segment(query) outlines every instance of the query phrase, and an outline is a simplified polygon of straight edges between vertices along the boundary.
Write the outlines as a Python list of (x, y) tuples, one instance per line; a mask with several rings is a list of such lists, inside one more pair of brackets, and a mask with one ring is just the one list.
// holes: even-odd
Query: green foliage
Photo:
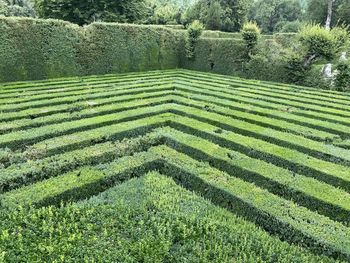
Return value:
[(249, 12), (249, 19), (256, 21), (261, 28), (264, 33), (272, 33), (278, 31), (282, 27), (281, 24), (282, 23), (292, 22), (301, 19), (302, 13), (302, 9), (298, 0), (260, 0), (254, 2)]
[(329, 60), (333, 59), (335, 56), (335, 40), (331, 32), (323, 27), (319, 25), (305, 25), (302, 29), (298, 34), (298, 38), (305, 49), (308, 56), (312, 55), (316, 57), (314, 59), (323, 57)]
[(172, 30), (156, 26), (130, 25), (103, 23), (95, 23), (85, 28), (85, 40), (82, 51), (81, 62), (84, 67), (86, 74), (102, 74), (118, 72), (143, 71), (155, 69), (159, 69), (176, 68), (179, 62), (178, 55), (180, 47), (180, 39)]
[(248, 9), (250, 5), (251, 1), (243, 0), (217, 0), (213, 1), (205, 0), (199, 0), (185, 12), (184, 19), (185, 23), (189, 23), (195, 20), (199, 20), (210, 29), (226, 31), (231, 32), (239, 32), (243, 25), (246, 21)]
[(289, 21), (276, 23), (275, 30), (282, 33), (296, 33), (300, 31), (303, 25), (303, 24), (301, 21), (297, 20), (293, 21)]
[(337, 90), (343, 91), (347, 91), (350, 90), (350, 65), (349, 61), (342, 61), (336, 66), (336, 70), (337, 72), (335, 78), (334, 84)]
[(0, 82), (9, 81), (51, 78), (76, 75), (80, 75), (82, 73), (80, 64), (78, 63), (79, 47), (83, 39), (83, 31), (77, 26), (63, 21), (43, 20), (38, 20), (27, 18), (3, 18), (0, 18)]
[(220, 30), (222, 27), (222, 20), (223, 12), (224, 12), (218, 0), (217, 0), (210, 4), (210, 5), (208, 8), (206, 16), (206, 28), (212, 30)]
[(187, 30), (186, 43), (185, 47), (186, 53), (186, 57), (190, 59), (193, 59), (195, 55), (195, 50), (196, 44), (204, 29), (204, 27), (202, 23), (201, 23), (197, 20), (193, 21)]
[(145, 18), (147, 9), (143, 0), (122, 0), (118, 1), (108, 0), (84, 1), (76, 0), (35, 0), (35, 8), (41, 18), (51, 18), (60, 19), (81, 25), (88, 24), (96, 21), (115, 22), (136, 22)]
[(262, 41), (257, 45), (255, 53), (251, 55), (249, 61), (244, 64), (244, 75), (246, 78), (272, 81), (281, 82), (286, 82), (288, 77), (286, 67), (287, 63), (285, 58), (287, 54), (285, 50), (282, 45), (278, 43), (275, 39), (271, 39), (273, 40)]
[(248, 257), (251, 262), (269, 261), (274, 262), (332, 262), (327, 257), (316, 256), (305, 250), (281, 241), (277, 238), (270, 236), (263, 230), (223, 209), (217, 207), (195, 194), (180, 187), (171, 179), (154, 172), (137, 179), (132, 179), (125, 184), (116, 186), (101, 194), (86, 201), (60, 208), (52, 207), (37, 209), (23, 209), (0, 215), (0, 226), (2, 230), (0, 234), (0, 250), (7, 251), (3, 255), (4, 261), (54, 261), (58, 259), (67, 262), (87, 261), (96, 262), (114, 262), (118, 261), (127, 262), (222, 262), (234, 260), (245, 261)]
[(7, 16), (29, 17), (35, 17), (36, 13), (32, 5), (31, 1), (27, 0), (0, 0), (0, 15)]
[(257, 24), (254, 22), (248, 22), (244, 24), (241, 30), (242, 37), (246, 44), (248, 52), (248, 55), (251, 55), (253, 52), (258, 43), (258, 41), (260, 37), (261, 31)]
[(329, 61), (339, 56), (341, 52), (345, 50), (349, 41), (349, 36), (346, 30), (347, 29), (336, 27), (331, 30), (327, 30), (319, 25), (307, 25), (302, 28), (302, 30), (298, 33), (298, 37), (304, 50), (305, 54), (304, 67), (309, 67), (314, 60), (321, 59), (323, 58)]
[(96, 23), (83, 28), (63, 21), (49, 20), (39, 20), (19, 18), (0, 18), (0, 82), (21, 80), (38, 79), (95, 74), (146, 70), (177, 67), (179, 63), (178, 52), (181, 41), (181, 37), (171, 30), (162, 27), (110, 24)]

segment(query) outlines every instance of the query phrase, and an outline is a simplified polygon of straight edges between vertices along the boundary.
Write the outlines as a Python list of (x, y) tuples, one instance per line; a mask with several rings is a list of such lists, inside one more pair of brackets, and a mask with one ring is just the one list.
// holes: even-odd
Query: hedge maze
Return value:
[[(119, 193), (143, 183), (150, 184), (150, 192), (162, 193), (165, 209), (188, 215), (194, 212), (189, 209), (184, 212), (172, 202), (194, 202), (204, 196), (208, 211), (216, 211), (216, 221), (226, 225), (226, 230), (211, 230), (209, 235), (227, 235), (245, 230), (247, 244), (242, 245), (249, 257), (265, 252), (267, 261), (279, 256), (290, 262), (326, 262), (336, 260), (350, 261), (350, 95), (287, 85), (244, 80), (236, 78), (184, 70), (168, 70), (139, 73), (59, 79), (43, 81), (2, 84), (0, 90), (0, 164), (0, 197), (4, 220), (9, 220), (8, 214), (14, 213), (11, 221), (16, 222), (23, 211), (30, 205), (43, 217), (47, 216), (45, 208), (52, 205), (65, 212), (72, 205), (87, 206), (94, 202), (109, 202), (112, 195), (123, 199)], [(17, 226), (9, 224), (1, 236), (0, 243), (4, 241)], [(279, 255), (271, 255), (270, 246)]]

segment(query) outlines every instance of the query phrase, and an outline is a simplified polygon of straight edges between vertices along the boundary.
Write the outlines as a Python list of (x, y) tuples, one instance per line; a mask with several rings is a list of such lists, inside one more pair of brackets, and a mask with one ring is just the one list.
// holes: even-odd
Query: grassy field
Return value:
[(225, 76), (182, 70), (170, 70), (118, 75), (94, 76), (43, 81), (0, 84), (0, 262), (325, 262), (350, 261), (350, 94), (272, 83), (251, 81)]

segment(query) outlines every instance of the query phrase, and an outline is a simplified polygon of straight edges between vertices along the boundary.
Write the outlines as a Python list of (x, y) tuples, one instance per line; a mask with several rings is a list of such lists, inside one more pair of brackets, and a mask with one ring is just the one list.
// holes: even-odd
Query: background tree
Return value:
[(249, 14), (248, 19), (256, 21), (261, 28), (264, 33), (272, 33), (282, 28), (286, 23), (299, 20), (302, 16), (302, 8), (299, 0), (257, 0), (253, 5), (250, 10)]
[(213, 1), (209, 0), (198, 0), (195, 4), (188, 9), (185, 16), (185, 22), (189, 23), (194, 20), (200, 20), (203, 24), (208, 26), (208, 29), (218, 29), (223, 31), (236, 32), (240, 31), (243, 25), (247, 20), (247, 14), (252, 0), (217, 0)]
[(69, 21), (81, 25), (87, 24), (95, 21), (118, 22), (138, 22), (146, 18), (147, 10), (144, 0), (120, 0), (116, 1), (112, 0), (96, 0), (92, 1), (70, 0), (36, 0), (35, 7), (40, 17), (45, 18), (54, 18)]
[(36, 17), (36, 13), (33, 7), (31, 2), (27, 0), (0, 0), (0, 15), (9, 16), (15, 16), (32, 17)]

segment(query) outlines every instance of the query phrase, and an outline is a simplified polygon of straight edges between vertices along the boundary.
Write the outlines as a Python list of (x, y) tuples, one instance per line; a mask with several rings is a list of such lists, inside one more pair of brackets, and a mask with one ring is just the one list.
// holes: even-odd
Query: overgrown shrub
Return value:
[(341, 91), (350, 90), (350, 62), (348, 61), (342, 61), (336, 66), (336, 70), (337, 72), (335, 78), (334, 85), (336, 89)]
[(244, 41), (245, 41), (247, 48), (248, 55), (251, 55), (256, 47), (258, 43), (258, 40), (261, 34), (261, 31), (257, 24), (254, 22), (248, 22), (243, 25), (241, 32)]
[(284, 59), (285, 55), (285, 48), (273, 39), (267, 41), (263, 41), (258, 44), (256, 54), (251, 55), (250, 60), (245, 63), (244, 72), (245, 70), (245, 77), (255, 79), (267, 80), (279, 82), (286, 82), (286, 60)]
[(204, 29), (204, 27), (202, 23), (201, 23), (197, 20), (196, 20), (188, 27), (187, 31), (186, 44), (185, 48), (186, 50), (186, 54), (187, 58), (192, 59), (194, 58), (194, 54), (195, 46)]
[(283, 21), (279, 23), (278, 22), (275, 28), (275, 32), (276, 31), (283, 33), (295, 33), (299, 32), (303, 25), (301, 24), (303, 23), (298, 20), (294, 21)]

